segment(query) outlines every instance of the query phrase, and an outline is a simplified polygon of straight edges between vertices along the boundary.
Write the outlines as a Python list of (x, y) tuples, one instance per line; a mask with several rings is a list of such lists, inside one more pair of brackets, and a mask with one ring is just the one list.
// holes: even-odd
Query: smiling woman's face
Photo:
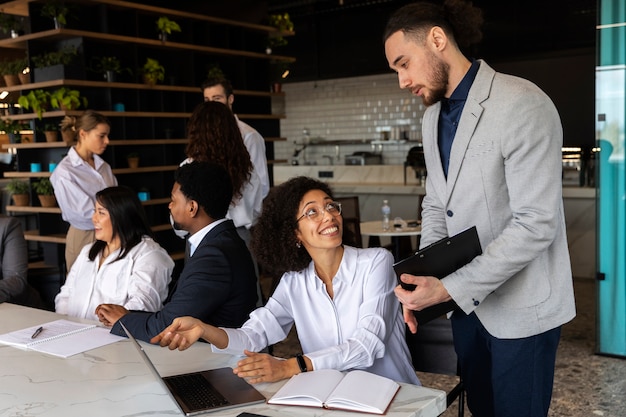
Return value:
[[(297, 229), (296, 234), (297, 238), (309, 252), (316, 249), (332, 249), (342, 245), (343, 220), (341, 215), (336, 213), (334, 214), (326, 211), (328, 204), (334, 201), (324, 192), (320, 190), (311, 190), (305, 194), (300, 202), (298, 211), (294, 220), (297, 220)], [(323, 216), (318, 221), (314, 221), (303, 215), (311, 210), (315, 210)]]
[(95, 235), (96, 239), (109, 243), (113, 240), (113, 229), (109, 212), (106, 208), (96, 201), (94, 214), (92, 216), (92, 221), (94, 225), (95, 231)]

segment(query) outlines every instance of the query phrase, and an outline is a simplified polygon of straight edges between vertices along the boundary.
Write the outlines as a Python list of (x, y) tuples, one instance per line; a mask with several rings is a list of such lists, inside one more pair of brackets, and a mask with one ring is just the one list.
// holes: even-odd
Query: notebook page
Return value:
[(126, 339), (123, 337), (111, 334), (107, 328), (96, 326), (90, 328), (42, 343), (31, 346), (30, 349), (44, 353), (65, 358), (80, 353)]
[[(69, 321), (69, 320), (60, 319), (55, 321), (34, 326), (1, 335), (0, 336), (0, 343), (26, 348), (52, 340), (61, 337), (95, 327), (95, 324), (87, 324)], [(33, 340), (32, 336), (39, 327), (43, 328), (40, 334)]]

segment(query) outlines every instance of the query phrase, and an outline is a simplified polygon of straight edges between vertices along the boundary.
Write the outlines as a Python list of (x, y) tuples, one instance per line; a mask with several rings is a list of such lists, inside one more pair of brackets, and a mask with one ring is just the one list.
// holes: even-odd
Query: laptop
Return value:
[(234, 374), (232, 368), (228, 367), (163, 377), (159, 373), (142, 346), (124, 325), (120, 323), (128, 337), (153, 374), (162, 384), (170, 396), (186, 416), (191, 416), (199, 414), (260, 403), (266, 400), (264, 396), (242, 378)]

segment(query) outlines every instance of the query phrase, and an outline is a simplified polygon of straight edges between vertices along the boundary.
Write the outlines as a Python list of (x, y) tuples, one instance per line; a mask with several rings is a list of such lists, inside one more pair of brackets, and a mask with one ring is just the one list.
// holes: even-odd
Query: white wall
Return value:
[(309, 163), (328, 164), (328, 160), (321, 155), (332, 155), (335, 164), (343, 164), (344, 156), (355, 151), (382, 151), (384, 164), (402, 165), (410, 148), (421, 138), (421, 119), (425, 108), (420, 98), (412, 96), (408, 91), (400, 89), (395, 73), (379, 75), (329, 80), (283, 84), (284, 98), (274, 100), (274, 113), (286, 113), (287, 118), (280, 121), (281, 136), (286, 137), (288, 142), (275, 142), (275, 159), (286, 159), (291, 162), (295, 148), (299, 149), (303, 139), (303, 129), (308, 128), (312, 139), (321, 138), (328, 140), (347, 140), (380, 139), (382, 130), (392, 133), (393, 128), (401, 126), (407, 133), (412, 142), (400, 144), (389, 144), (374, 149), (369, 145), (354, 145), (342, 146), (338, 149), (334, 146), (311, 146), (301, 153), (299, 162), (303, 165), (305, 158)]

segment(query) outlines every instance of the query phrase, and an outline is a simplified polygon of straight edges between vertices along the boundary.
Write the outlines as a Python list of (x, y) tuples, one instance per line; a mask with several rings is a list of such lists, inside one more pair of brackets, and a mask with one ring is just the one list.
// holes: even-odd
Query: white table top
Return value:
[(387, 236), (391, 237), (398, 236), (413, 236), (421, 234), (421, 226), (413, 227), (409, 227), (395, 228), (393, 220), (390, 220), (390, 228), (387, 232), (382, 229), (382, 221), (377, 220), (375, 221), (368, 221), (360, 223), (361, 234), (365, 236)]
[[(127, 339), (64, 359), (0, 344), (0, 416), (34, 416), (65, 417), (104, 416), (109, 417), (147, 415), (161, 416), (168, 415), (182, 415), (177, 407), (153, 376)], [(239, 357), (211, 352), (209, 344), (197, 343), (182, 352), (145, 344), (147, 352), (163, 376), (234, 365)], [(386, 415), (390, 417), (435, 417), (445, 410), (445, 392), (401, 383), (401, 387)], [(271, 417), (299, 416), (304, 417), (355, 417), (356, 413), (344, 412), (313, 408), (259, 404), (245, 407), (210, 413), (206, 416), (235, 417), (244, 411)], [(5, 303), (0, 305), (0, 334), (66, 317), (55, 313)], [(282, 386), (283, 382), (256, 384), (256, 388), (268, 398)]]

